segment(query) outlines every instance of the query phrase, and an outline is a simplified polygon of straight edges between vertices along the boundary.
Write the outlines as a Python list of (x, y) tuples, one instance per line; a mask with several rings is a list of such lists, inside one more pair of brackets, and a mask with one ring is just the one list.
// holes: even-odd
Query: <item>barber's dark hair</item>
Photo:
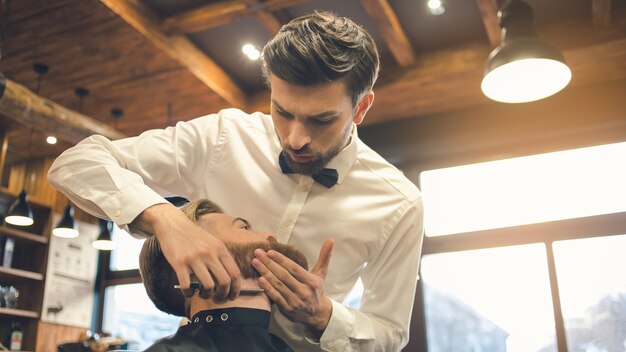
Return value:
[(341, 17), (329, 12), (315, 12), (295, 19), (284, 25), (276, 36), (264, 47), (261, 60), (264, 78), (269, 86), (269, 77), (273, 75), (291, 84), (301, 86), (312, 86), (342, 80), (346, 83), (347, 92), (351, 97), (354, 107), (366, 92), (371, 90), (377, 78), (379, 69), (379, 57), (375, 43), (371, 36), (361, 27), (351, 20), (345, 17)]
[[(185, 316), (185, 298), (180, 289), (174, 289), (174, 285), (179, 283), (175, 272), (165, 257), (156, 236), (151, 236), (145, 240), (139, 257), (140, 271), (143, 283), (148, 296), (157, 308), (163, 312), (177, 316)], [(180, 209), (195, 223), (198, 218), (205, 214), (214, 213), (223, 213), (223, 210), (215, 203), (205, 199), (193, 202)]]

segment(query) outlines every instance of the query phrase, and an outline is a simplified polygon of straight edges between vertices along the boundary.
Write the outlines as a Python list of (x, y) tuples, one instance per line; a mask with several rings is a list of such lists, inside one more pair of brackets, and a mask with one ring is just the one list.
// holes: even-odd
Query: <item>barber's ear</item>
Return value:
[(357, 125), (361, 124), (363, 122), (365, 115), (368, 111), (372, 105), (374, 100), (374, 91), (369, 91), (357, 104), (356, 108), (356, 112), (353, 118), (353, 122)]

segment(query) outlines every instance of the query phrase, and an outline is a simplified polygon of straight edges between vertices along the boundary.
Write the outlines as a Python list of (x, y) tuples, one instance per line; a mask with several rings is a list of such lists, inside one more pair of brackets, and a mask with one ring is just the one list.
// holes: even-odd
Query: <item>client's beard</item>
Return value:
[(278, 243), (273, 237), (269, 237), (267, 242), (253, 242), (249, 243), (229, 242), (223, 242), (236, 262), (244, 279), (255, 279), (260, 277), (260, 275), (252, 265), (251, 262), (255, 258), (254, 251), (259, 248), (265, 251), (274, 250), (284, 255), (308, 271), (308, 264), (304, 254), (293, 246), (286, 244)]

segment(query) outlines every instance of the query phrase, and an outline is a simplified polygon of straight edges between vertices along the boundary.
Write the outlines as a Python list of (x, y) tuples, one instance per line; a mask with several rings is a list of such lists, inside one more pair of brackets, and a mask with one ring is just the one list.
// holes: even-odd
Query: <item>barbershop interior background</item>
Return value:
[[(260, 75), (258, 51), (286, 21), (316, 9), (330, 10), (361, 23), (374, 37), (381, 52), (381, 69), (374, 105), (357, 131), (366, 143), (405, 173), (423, 191), (426, 235), (407, 351), (505, 351), (509, 352), (626, 351), (626, 157), (626, 2), (622, 0), (526, 0), (533, 10), (536, 37), (557, 49), (572, 76), (555, 94), (531, 102), (511, 103), (491, 100), (481, 88), (491, 51), (504, 44), (497, 14), (500, 3), (496, 0), (253, 0), (249, 1), (165, 0), (116, 1), (112, 0), (1, 0), (0, 72), (3, 76), (0, 92), (0, 212), (3, 218), (25, 190), (35, 223), (27, 227), (0, 225), (0, 342), (8, 347), (11, 333), (21, 329), (23, 351), (56, 351), (59, 344), (99, 338), (140, 350), (176, 329), (179, 319), (159, 312), (146, 297), (137, 268), (141, 242), (76, 208), (46, 182), (46, 173), (56, 155), (94, 132), (115, 139), (166, 126), (232, 106), (248, 111), (268, 111), (268, 94)], [(532, 84), (553, 83), (555, 70), (547, 69), (538, 77), (518, 74), (527, 80), (495, 88), (493, 94), (502, 100)], [(68, 239), (51, 234), (70, 215), (77, 225), (78, 237)], [(358, 308), (361, 289), (356, 285), (346, 303)], [(532, 95), (544, 88), (532, 86)]]

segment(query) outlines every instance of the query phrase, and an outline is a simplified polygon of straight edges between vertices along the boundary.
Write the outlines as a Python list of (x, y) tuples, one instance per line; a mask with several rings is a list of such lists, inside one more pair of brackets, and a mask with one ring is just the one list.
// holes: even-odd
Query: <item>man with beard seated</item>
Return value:
[(292, 351), (284, 341), (268, 332), (271, 307), (269, 298), (258, 288), (257, 279), (261, 276), (251, 265), (255, 249), (260, 248), (265, 251), (274, 250), (284, 255), (307, 270), (308, 266), (305, 256), (291, 245), (277, 243), (272, 234), (252, 231), (250, 224), (244, 219), (225, 215), (218, 205), (208, 200), (199, 200), (180, 208), (192, 221), (224, 242), (239, 267), (242, 277), (242, 293), (234, 300), (217, 301), (196, 284), (195, 289), (184, 294), (181, 290), (174, 287), (178, 282), (174, 271), (163, 254), (156, 236), (149, 237), (144, 243), (140, 255), (140, 272), (148, 295), (157, 308), (166, 313), (190, 319), (190, 323), (179, 328), (174, 335), (160, 340), (146, 350), (151, 352), (170, 351), (232, 351)]

